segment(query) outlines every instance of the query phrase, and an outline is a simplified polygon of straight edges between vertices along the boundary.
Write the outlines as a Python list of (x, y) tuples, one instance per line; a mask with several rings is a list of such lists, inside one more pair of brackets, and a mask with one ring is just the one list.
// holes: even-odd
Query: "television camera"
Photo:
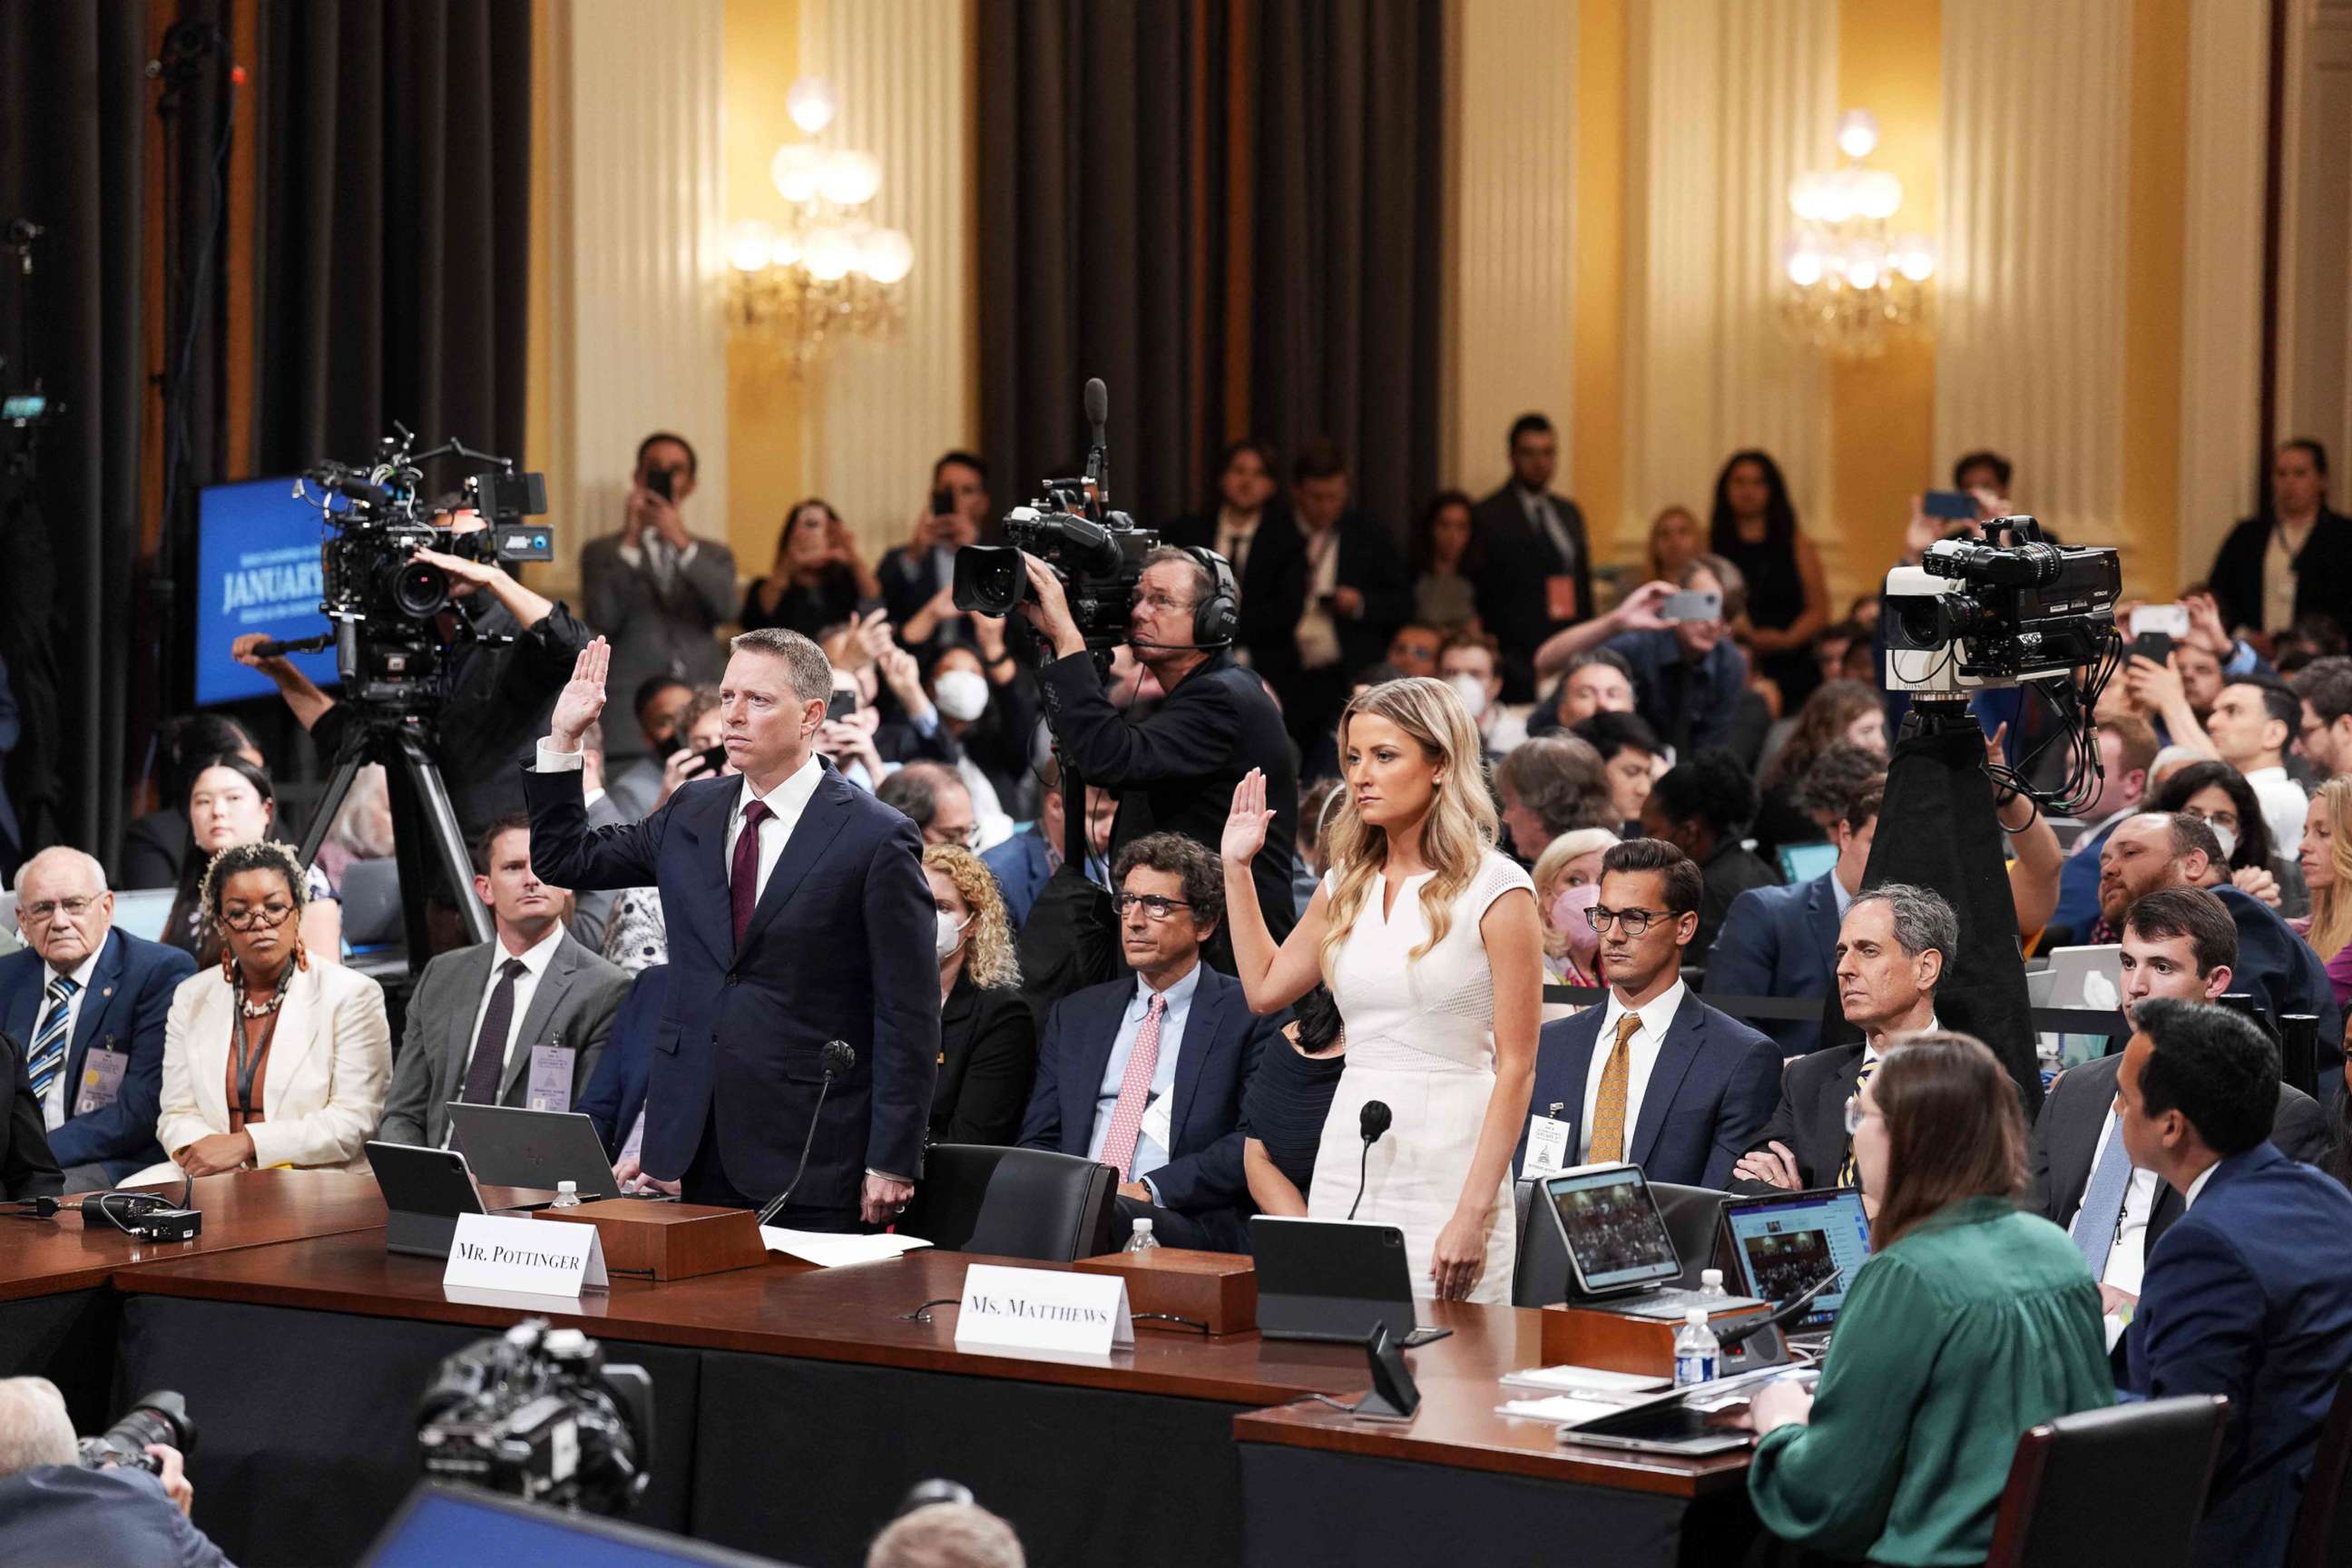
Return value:
[(605, 1363), (601, 1345), (577, 1330), (550, 1328), (545, 1319), (524, 1319), (503, 1335), (467, 1346), (445, 1359), (419, 1403), (417, 1443), (428, 1479), (462, 1482), (569, 1510), (619, 1514), (632, 1509), (651, 1481), (653, 1427), (653, 1384), (644, 1367)]

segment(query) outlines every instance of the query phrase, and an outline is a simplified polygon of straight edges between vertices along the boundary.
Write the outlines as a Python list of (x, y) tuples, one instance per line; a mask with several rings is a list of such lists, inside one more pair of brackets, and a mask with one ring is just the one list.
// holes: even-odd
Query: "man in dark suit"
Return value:
[(2189, 1394), (2227, 1395), (2231, 1406), (2197, 1552), (2200, 1563), (2227, 1568), (2283, 1563), (2316, 1444), (2352, 1352), (2352, 1194), (2327, 1174), (2290, 1159), (2269, 1142), (2281, 1063), (2275, 1047), (2254, 1023), (2215, 1005), (2154, 998), (2139, 1005), (2117, 1077), (2117, 1125), (2133, 1166), (2156, 1171), (2182, 1201), (2184, 1212), (2148, 1257), (2144, 1290), (2126, 1336), (2129, 1390), (2150, 1399)]
[(1289, 879), (1297, 812), (1297, 770), (1279, 712), (1255, 674), (1234, 663), (1222, 638), (1202, 636), (1202, 612), (1217, 587), (1214, 574), (1193, 554), (1165, 546), (1147, 556), (1129, 617), (1129, 641), (1139, 661), (1156, 677), (1167, 695), (1149, 719), (1130, 725), (1108, 697), (1058, 578), (1041, 561), (1027, 560), (1031, 593), (1022, 610), (1050, 645), (1054, 657), (1040, 673), (1045, 705), (1055, 735), (1083, 780), (1118, 796), (1112, 855), (1154, 832), (1175, 831), (1214, 853), (1221, 841), (1236, 784), (1255, 768), (1265, 773), (1269, 805), (1276, 815), (1252, 873), (1261, 906), (1277, 943), (1297, 922)]
[(7, 1104), (5, 1116), (0, 1116), (0, 1199), (13, 1200), (61, 1194), (64, 1185), (60, 1168), (48, 1148), (40, 1104), (32, 1090), (20, 1046), (7, 1034), (0, 1034), (0, 1084), (6, 1084)]
[(1731, 1191), (1749, 1194), (1857, 1186), (1844, 1109), (1898, 1036), (1936, 1028), (1935, 993), (1958, 939), (1957, 917), (1939, 894), (1909, 884), (1887, 883), (1855, 897), (1840, 925), (1834, 974), (1843, 1016), (1864, 1034), (1863, 1042), (1815, 1050), (1788, 1065), (1770, 1121), (1735, 1166)]
[(1412, 581), (1392, 536), (1385, 525), (1349, 507), (1349, 481), (1345, 459), (1330, 442), (1316, 441), (1303, 448), (1294, 464), (1292, 521), (1261, 529), (1241, 583), (1240, 643), (1248, 649), (1253, 666), (1279, 694), (1291, 735), (1310, 757), (1324, 744), (1359, 672), (1382, 660), (1393, 631), (1412, 615)]
[(1240, 984), (1201, 963), (1201, 948), (1223, 918), (1223, 875), (1215, 855), (1187, 837), (1162, 832), (1124, 847), (1115, 864), (1123, 954), (1135, 977), (1080, 990), (1056, 1003), (1047, 1016), (1020, 1145), (1085, 1156), (1118, 1167), (1122, 1234), (1134, 1218), (1150, 1218), (1162, 1245), (1224, 1251), (1245, 1251), (1241, 1109), (1247, 1080), (1283, 1019), (1253, 1016)]
[(631, 984), (625, 973), (583, 948), (561, 924), (564, 890), (546, 885), (534, 872), (529, 819), (511, 816), (493, 825), (478, 849), (474, 892), (493, 911), (494, 940), (439, 954), (422, 971), (406, 1007), (404, 1038), (378, 1135), (384, 1142), (436, 1146), (446, 1144), (452, 1100), (569, 1112), (583, 1097), (607, 1045), (613, 1019)]
[[(835, 1230), (887, 1223), (904, 1208), (919, 1175), (939, 1043), (934, 910), (913, 824), (841, 777), (812, 751), (832, 687), (832, 667), (816, 645), (792, 632), (769, 628), (739, 636), (721, 686), (725, 749), (739, 774), (688, 782), (647, 821), (589, 832), (577, 778), (580, 737), (603, 707), (610, 648), (593, 642), (558, 702), (536, 769), (526, 774), (534, 865), (547, 880), (572, 888), (658, 887), (667, 921), (672, 1002), (654, 1041), (643, 1163), (647, 1174), (678, 1182), (688, 1201), (751, 1206), (793, 1188), (778, 1224)], [(826, 1044), (838, 1040), (855, 1054), (826, 1093)], [(814, 1134), (796, 1186), (798, 1151)]]
[[(2283, 443), (2274, 453), (2269, 506), (2263, 514), (2238, 521), (2217, 552), (2208, 581), (2228, 627), (2277, 632), (2305, 616), (2319, 616), (2344, 626), (2347, 619), (2341, 608), (2343, 585), (2352, 579), (2352, 520), (2326, 507), (2327, 462), (2325, 447), (2315, 440), (2298, 438)], [(2273, 591), (2271, 559), (2274, 542), (2284, 550), (2288, 561), (2285, 604)]]
[[(1827, 998), (1832, 989), (1835, 949), (1842, 915), (1862, 887), (1884, 797), (1883, 776), (1864, 790), (1830, 830), (1839, 856), (1831, 869), (1801, 884), (1748, 889), (1733, 899), (1705, 965), (1704, 992), (1711, 995), (1811, 999)], [(1763, 1021), (1761, 1026), (1787, 1056), (1802, 1056), (1820, 1047), (1822, 1030), (1819, 1018)]]
[[(1061, 864), (1066, 820), (1058, 756), (1049, 755), (1039, 771), (1041, 789), (1039, 817), (1032, 831), (1018, 833), (982, 854), (982, 859), (995, 878), (1014, 930), (1024, 928), (1043, 888)], [(1087, 879), (1099, 886), (1108, 882), (1108, 858), (1118, 800), (1109, 792), (1089, 784), (1087, 790)]]
[[(1696, 929), (1703, 879), (1696, 865), (1671, 844), (1643, 837), (1614, 846), (1603, 856), (1599, 898), (1591, 913), (1599, 928), (1598, 968), (1611, 993), (1606, 1004), (1542, 1026), (1531, 1101), (1538, 1114), (1570, 1123), (1560, 1166), (1624, 1160), (1639, 1164), (1652, 1181), (1719, 1188), (1771, 1112), (1780, 1075), (1780, 1053), (1765, 1036), (1702, 1003), (1680, 977), (1681, 962)], [(1524, 1169), (1527, 1139), (1516, 1163)]]
[(101, 1190), (164, 1157), (156, 1142), (166, 1020), (175, 987), (194, 973), (194, 959), (184, 952), (112, 929), (114, 901), (98, 861), (79, 850), (59, 847), (42, 851), (22, 868), (16, 879), (18, 921), (27, 946), (0, 960), (0, 1028), (18, 1043), (52, 1153), (72, 1191)]
[(1512, 424), (1508, 438), (1512, 479), (1475, 505), (1471, 517), (1483, 564), (1475, 585), (1481, 625), (1501, 643), (1505, 657), (1506, 700), (1525, 701), (1534, 698), (1533, 653), (1553, 632), (1593, 616), (1591, 558), (1584, 521), (1575, 501), (1549, 491), (1559, 463), (1558, 436), (1545, 415), (1529, 412)]
[[(2163, 1184), (2155, 1171), (2132, 1168), (2113, 1113), (2120, 1053), (2092, 1059), (2060, 1074), (2052, 1084), (2034, 1126), (2029, 1162), (2028, 1206), (2070, 1230), (2085, 1257), (2111, 1312), (2138, 1299), (2147, 1259), (2164, 1234), (2185, 1212), (2180, 1194)], [(2125, 1014), (2135, 1020), (2139, 1004), (2155, 997), (2205, 1002), (2230, 990), (2237, 946), (2236, 929), (2221, 900), (2204, 889), (2181, 888), (2149, 893), (2128, 910), (2121, 935)], [(2282, 1082), (2277, 1087), (2270, 1139), (2292, 1158), (2315, 1163), (2323, 1157), (2329, 1139), (2325, 1117), (2311, 1098)]]

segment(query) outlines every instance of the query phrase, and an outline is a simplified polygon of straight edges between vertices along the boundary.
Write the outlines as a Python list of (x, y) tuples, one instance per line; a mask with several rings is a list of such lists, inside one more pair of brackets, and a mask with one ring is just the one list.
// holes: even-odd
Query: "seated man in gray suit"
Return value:
[(627, 974), (582, 947), (562, 927), (565, 894), (540, 881), (531, 868), (529, 819), (518, 815), (493, 823), (479, 847), (475, 892), (491, 910), (497, 932), (492, 942), (442, 953), (425, 967), (408, 1003), (404, 1038), (378, 1138), (394, 1143), (441, 1146), (448, 1134), (447, 1102), (456, 1100), (568, 1111), (583, 1093), (606, 1044), (614, 1015), (630, 988)]
[[(2052, 1084), (2034, 1127), (2028, 1164), (2030, 1184), (2025, 1207), (2069, 1229), (2101, 1286), (2102, 1300), (2111, 1313), (2138, 1297), (2146, 1264), (2160, 1237), (2187, 1210), (2182, 1197), (2150, 1171), (2132, 1166), (2116, 1128), (2115, 1102), (2122, 1054), (2120, 1050), (2065, 1070)], [(2239, 954), (2238, 929), (2223, 900), (2201, 888), (2169, 888), (2145, 894), (2127, 909), (2120, 931), (2126, 1016), (2151, 996), (2205, 1002), (2233, 990), (2233, 968)], [(2278, 1089), (2270, 1141), (2292, 1159), (2314, 1163), (2323, 1160), (2328, 1138), (2326, 1118), (2313, 1099), (2283, 1082)]]

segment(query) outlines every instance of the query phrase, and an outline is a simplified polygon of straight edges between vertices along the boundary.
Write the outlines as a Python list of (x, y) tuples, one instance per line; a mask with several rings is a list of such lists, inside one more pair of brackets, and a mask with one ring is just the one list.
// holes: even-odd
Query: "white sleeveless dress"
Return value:
[[(1404, 1236), (1414, 1291), (1433, 1296), (1430, 1269), (1435, 1239), (1458, 1205), (1494, 1086), (1494, 984), (1479, 924), (1494, 900), (1515, 889), (1533, 889), (1528, 875), (1507, 858), (1489, 849), (1470, 884), (1453, 902), (1451, 925), (1444, 940), (1415, 961), (1407, 956), (1428, 934), (1420, 900), (1424, 876), (1406, 879), (1385, 918), (1386, 878), (1376, 878), (1365, 905), (1334, 958), (1328, 984), (1346, 1026), (1347, 1056), (1319, 1143), (1308, 1199), (1312, 1217), (1344, 1219), (1357, 1196), (1359, 1163), (1364, 1158), (1359, 1110), (1376, 1099), (1391, 1108), (1392, 1128), (1370, 1150), (1358, 1219), (1396, 1226)], [(1515, 1261), (1514, 1208), (1507, 1172), (1498, 1184), (1482, 1275), (1469, 1300), (1507, 1305)], [(1338, 887), (1336, 870), (1325, 879), (1327, 896)]]

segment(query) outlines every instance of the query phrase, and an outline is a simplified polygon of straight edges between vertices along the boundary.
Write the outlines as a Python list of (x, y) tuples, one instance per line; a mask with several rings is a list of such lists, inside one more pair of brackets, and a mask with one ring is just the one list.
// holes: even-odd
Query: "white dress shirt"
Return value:
[[(65, 1037), (68, 1064), (80, 1008), (89, 992), (89, 982), (104, 945), (102, 941), (68, 976), (77, 986), (66, 1004)], [(70, 1105), (67, 1092), (79, 1081), (71, 1074), (60, 1069), (44, 1095), (43, 1110), (47, 1131), (54, 1131), (65, 1123)], [(34, 1034), (37, 1037), (48, 1011), (47, 987), (55, 977), (55, 971), (45, 965), (43, 975), (44, 991), (35, 1015)], [(25, 1042), (28, 1052), (31, 1041)]]
[(1325, 602), (1336, 592), (1339, 549), (1338, 525), (1336, 521), (1318, 534), (1299, 524), (1308, 564), (1307, 600), (1294, 633), (1302, 665), (1308, 669), (1321, 668), (1338, 665), (1343, 657), (1336, 623)]
[[(1643, 1023), (1630, 1042), (1627, 1089), (1622, 1125), (1622, 1149), (1629, 1151), (1638, 1124), (1647, 1080), (1661, 1052), (1667, 1031), (1687, 992), (1687, 984), (1678, 977), (1666, 990), (1636, 1011)], [(1580, 1163), (1590, 1158), (1593, 1120), (1608, 1059), (1614, 1050), (1620, 1020), (1628, 1011), (1612, 988), (1607, 1002), (1589, 1066), (1578, 1132), (1578, 1152)]]
[(2196, 1177), (2184, 1194), (2184, 1212), (2192, 1207), (2218, 1165), (2218, 1160), (2214, 1164), (2210, 1165)]
[(540, 979), (545, 974), (566, 931), (560, 922), (534, 946), (518, 954), (509, 951), (501, 940), (494, 944), (489, 975), (479, 999), (472, 1028), (468, 1031), (468, 1067), (472, 1058), (473, 1043), (478, 1041), (491, 999), (502, 979), (501, 972), (509, 959), (519, 959), (525, 966), (524, 973), (514, 978), (512, 1007), (508, 1023), (507, 1037), (502, 1044), (500, 1082), (510, 1067), (522, 1024)]
[(1225, 557), (1237, 579), (1244, 570), (1248, 554), (1265, 515), (1264, 511), (1245, 518), (1230, 508), (1220, 508), (1215, 533), (1215, 552)]
[[(2155, 1173), (2134, 1165), (2129, 1177), (2114, 1243), (2100, 1276), (2101, 1282), (2135, 1297), (2140, 1295), (2146, 1260), (2146, 1236), (2160, 1181)], [(2094, 1152), (2091, 1170), (2095, 1173), (2108, 1147), (2108, 1140), (2120, 1136), (2118, 1120), (2111, 1105)]]

